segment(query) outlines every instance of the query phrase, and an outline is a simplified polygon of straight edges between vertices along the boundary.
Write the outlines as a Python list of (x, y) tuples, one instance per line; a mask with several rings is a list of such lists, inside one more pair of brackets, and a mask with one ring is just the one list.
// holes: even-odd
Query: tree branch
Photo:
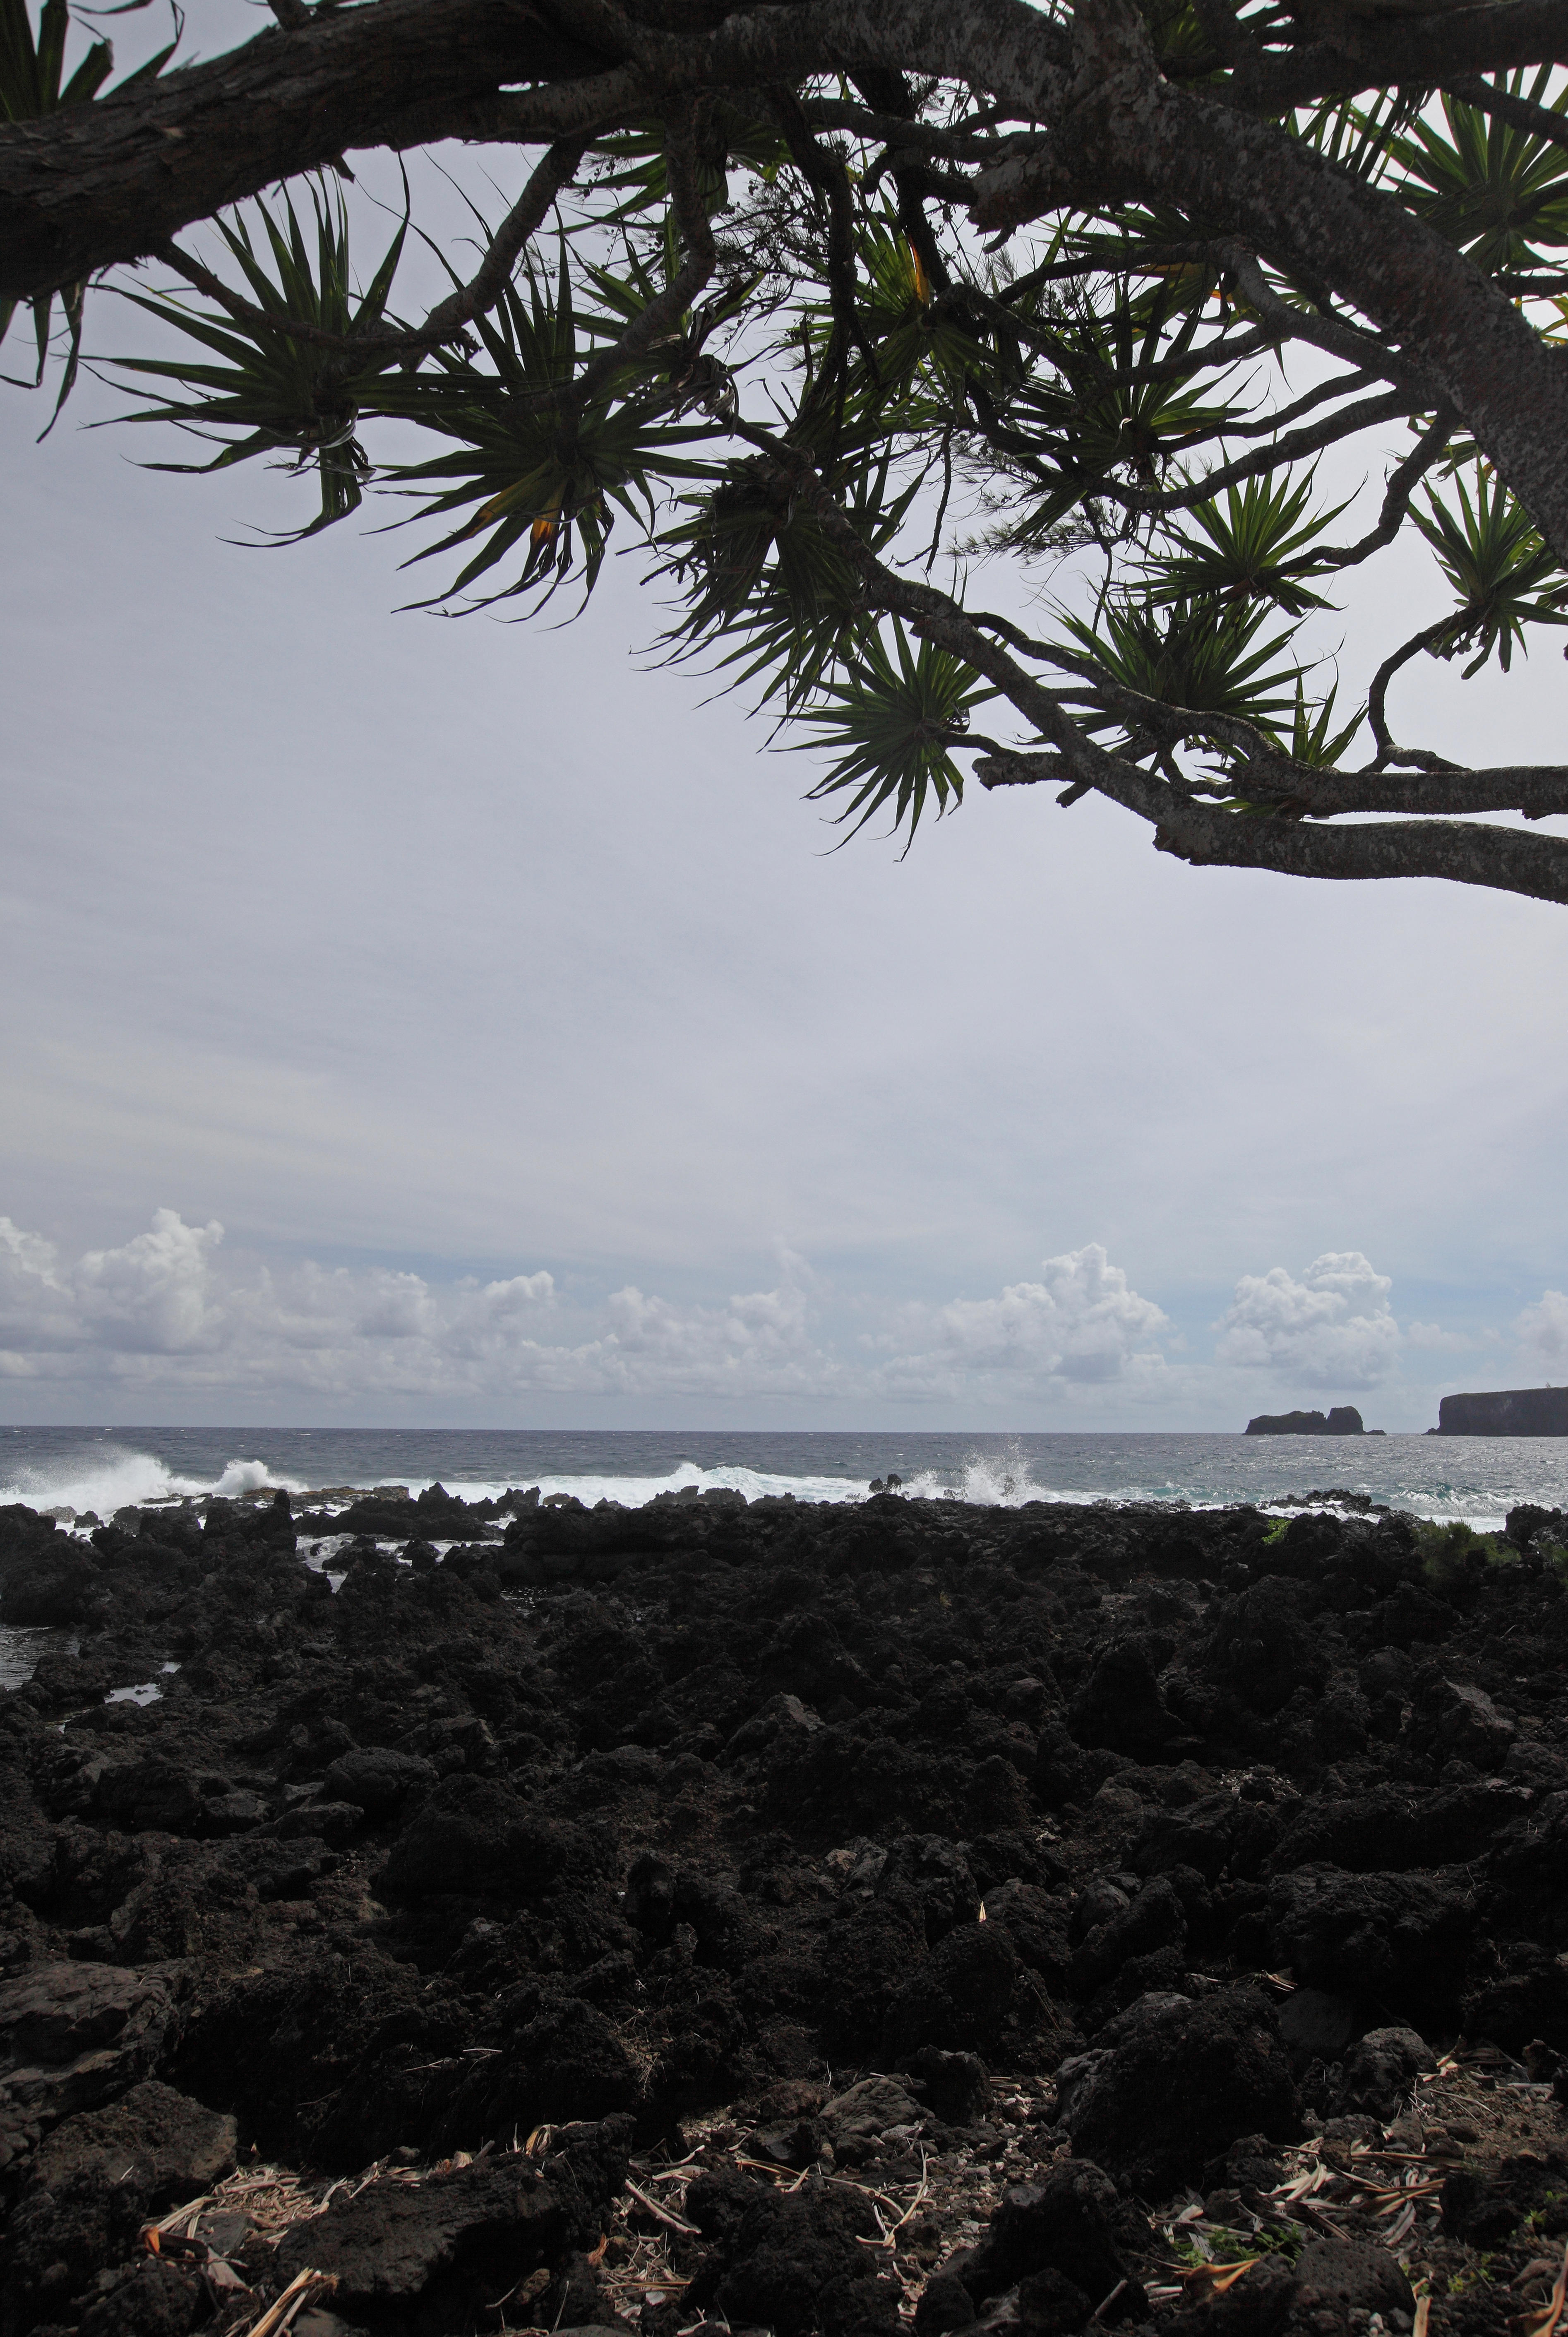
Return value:
[(1451, 772), (1456, 767), (1426, 749), (1409, 749), (1399, 747), (1389, 734), (1386, 716), (1386, 690), (1395, 674), (1421, 651), (1430, 649), (1458, 629), (1463, 612), (1454, 612), (1426, 628), (1399, 646), (1379, 667), (1368, 691), (1368, 716), (1378, 750), (1378, 765), (1393, 762), (1432, 772)]
[(1251, 308), (1292, 338), (1303, 340), (1360, 369), (1417, 387), (1424, 386), (1416, 369), (1388, 347), (1385, 340), (1331, 318), (1297, 308), (1279, 297), (1266, 281), (1256, 254), (1234, 243), (1222, 248), (1237, 288)]
[[(1345, 772), (1298, 763), (1251, 726), (1238, 719), (1195, 713), (1142, 698), (1136, 692), (1105, 690), (1105, 699), (1174, 748), (1200, 734), (1231, 745), (1240, 751), (1231, 772), (1235, 792), (1272, 802), (1283, 816), (1324, 819), (1360, 813), (1465, 816), (1514, 811), (1532, 819), (1568, 816), (1568, 767), (1506, 767), (1473, 770), (1451, 768), (1440, 773)], [(984, 787), (1053, 784), (1066, 775), (1060, 756), (1023, 749), (994, 754), (975, 768)]]
[(590, 401), (624, 367), (644, 354), (674, 328), (713, 274), (716, 262), (716, 242), (697, 190), (693, 106), (688, 99), (671, 107), (665, 157), (670, 196), (688, 258), (667, 286), (631, 321), (615, 343), (596, 357), (560, 401), (578, 409)]
[(1451, 75), (1440, 84), (1449, 95), (1561, 147), (1568, 148), (1568, 121), (1560, 113), (1535, 102), (1498, 87), (1477, 75)]
[(232, 54), (86, 104), (0, 126), (0, 298), (30, 295), (162, 249), (178, 231), (277, 181), (327, 165), (406, 108), (417, 106), (427, 120), (521, 80), (592, 79), (598, 59), (560, 33), (529, 0), (376, 0), (374, 7), (317, 11), (300, 30), (268, 29)]
[[(1154, 494), (1121, 487), (1110, 482), (1096, 484), (1094, 492), (1139, 515), (1154, 515), (1192, 507), (1228, 487), (1271, 472), (1384, 422), (1403, 417), (1410, 412), (1409, 394), (1397, 389), (1329, 416), (1312, 427), (1288, 433), (1271, 445), (1204, 474), (1201, 480), (1178, 489)], [(1174, 442), (1173, 451), (1182, 451), (1203, 441), (1194, 438)], [(1204, 435), (1223, 437), (1223, 430)]]
[(1356, 543), (1313, 555), (1313, 566), (1322, 572), (1335, 572), (1361, 562), (1376, 551), (1392, 543), (1407, 513), (1411, 495), (1423, 476), (1441, 459), (1452, 435), (1456, 418), (1446, 404), (1419, 436), (1412, 452), (1390, 473), (1378, 524)]
[(412, 328), (386, 328), (355, 335), (340, 335), (294, 318), (264, 310), (241, 297), (203, 264), (171, 244), (157, 255), (195, 288), (218, 301), (235, 320), (304, 346), (322, 348), (356, 367), (384, 363), (391, 357), (413, 359), (456, 336), (469, 323), (492, 308), (509, 281), (523, 245), (537, 230), (580, 161), (585, 147), (580, 142), (552, 147), (530, 177), (523, 193), (492, 241), (473, 279), (434, 307), (422, 326)]
[(1198, 866), (1229, 866), (1339, 881), (1433, 877), (1518, 894), (1546, 902), (1568, 903), (1568, 840), (1459, 821), (1424, 819), (1329, 828), (1229, 814), (1206, 806), (1188, 805), (1168, 814), (1155, 833), (1155, 846)]
[(1456, 74), (1499, 72), (1558, 61), (1568, 47), (1568, 6), (1563, 0), (1500, 0), (1500, 4), (1424, 11), (1395, 18), (1345, 11), (1347, 34), (1303, 44), (1289, 54), (1267, 56), (1244, 101), (1261, 114), (1272, 115), (1326, 98), (1351, 95), (1363, 89), (1400, 85), (1417, 90), (1450, 84)]

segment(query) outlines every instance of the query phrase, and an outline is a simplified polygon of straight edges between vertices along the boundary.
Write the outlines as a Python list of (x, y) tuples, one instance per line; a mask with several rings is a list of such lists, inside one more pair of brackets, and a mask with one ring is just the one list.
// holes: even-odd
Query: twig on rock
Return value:
[(646, 2193), (634, 2182), (628, 2178), (625, 2188), (638, 2203), (660, 2223), (682, 2234), (696, 2235), (700, 2228), (671, 2213)]

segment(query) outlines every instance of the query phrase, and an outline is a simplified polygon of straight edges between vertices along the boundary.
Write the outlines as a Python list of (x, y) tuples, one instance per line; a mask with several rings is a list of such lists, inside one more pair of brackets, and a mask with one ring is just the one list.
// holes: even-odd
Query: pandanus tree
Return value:
[[(186, 67), (166, 52), (116, 86), (101, 38), (72, 64), (64, 0), (0, 2), (0, 320), (30, 309), (43, 356), (57, 298), (63, 388), (82, 338), (137, 417), (196, 434), (199, 469), (279, 460), (317, 478), (316, 533), (381, 494), (412, 525), (418, 599), (454, 611), (592, 593), (613, 531), (640, 552), (669, 612), (664, 645), (745, 687), (825, 764), (813, 791), (853, 827), (884, 811), (907, 833), (979, 784), (1110, 798), (1179, 859), (1337, 879), (1431, 875), (1568, 902), (1568, 839), (1528, 823), (1568, 813), (1568, 766), (1462, 768), (1420, 730), (1417, 660), (1508, 668), (1533, 643), (1556, 656), (1568, 618), (1568, 0), (269, 0), (275, 22), (228, 54)], [(356, 153), (473, 142), (511, 202), (467, 245), (439, 245), (409, 216), (356, 265), (342, 193)], [(1427, 595), (1360, 593), (1388, 629), (1364, 702), (1342, 701), (1312, 643), (1364, 563), (1418, 552)], [(411, 238), (438, 253), (451, 286), (424, 314), (399, 296)], [(137, 303), (155, 337), (116, 360), (102, 285)], [(997, 561), (1034, 572), (1031, 596), (998, 592)], [(1347, 451), (1378, 492), (1352, 524), (1359, 490)]]

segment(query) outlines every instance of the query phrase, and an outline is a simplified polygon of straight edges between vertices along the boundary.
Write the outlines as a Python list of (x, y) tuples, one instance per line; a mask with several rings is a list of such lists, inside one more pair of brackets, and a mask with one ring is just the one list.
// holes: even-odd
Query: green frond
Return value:
[(1077, 669), (1087, 666), (1081, 689), (1087, 728), (1115, 732), (1117, 742), (1145, 755), (1154, 752), (1106, 692), (1105, 683), (1119, 685), (1170, 707), (1242, 717), (1275, 737), (1293, 718), (1301, 672), (1298, 665), (1280, 662), (1291, 637), (1286, 631), (1258, 639), (1271, 611), (1266, 602), (1176, 601), (1165, 606), (1130, 599), (1107, 604), (1095, 626), (1066, 611), (1060, 619)]
[[(660, 574), (677, 584), (687, 608), (662, 644), (668, 657), (681, 660), (727, 642), (716, 662), (732, 688), (763, 680), (760, 704), (776, 701), (786, 714), (811, 698), (867, 622), (862, 582), (852, 561), (809, 509), (800, 509), (763, 463), (745, 457), (726, 466), (715, 484), (684, 502), (683, 516), (659, 534)], [(919, 473), (896, 486), (886, 451), (877, 459), (860, 458), (828, 483), (862, 541), (879, 557), (891, 549), (922, 481)]]
[(1224, 497), (1193, 505), (1170, 547), (1151, 553), (1146, 564), (1151, 597), (1156, 604), (1213, 597), (1224, 601), (1268, 601), (1293, 618), (1329, 605), (1304, 582), (1316, 569), (1310, 549), (1348, 506), (1346, 503), (1308, 518), (1314, 474), (1302, 479), (1258, 477), (1227, 490)]
[(1188, 444), (1222, 426), (1235, 407), (1212, 403), (1193, 385), (1206, 368), (1197, 341), (1202, 308), (1188, 304), (1181, 287), (1157, 284), (1152, 291), (1125, 278), (1110, 288), (1103, 308), (1084, 307), (1062, 318), (1042, 353), (1044, 360), (1013, 395), (999, 417), (1000, 432), (993, 441), (1003, 462), (1011, 455), (1018, 494), (1015, 513), (995, 537), (998, 545), (1027, 552), (1046, 542), (1066, 515), (1111, 478), (1157, 489), (1170, 463)]
[(1445, 658), (1475, 650), (1466, 678), (1478, 671), (1495, 653), (1504, 671), (1509, 670), (1514, 649), (1524, 647), (1524, 628), (1529, 624), (1568, 625), (1568, 578), (1523, 507), (1483, 462), (1475, 464), (1474, 504), (1463, 478), (1456, 481), (1459, 509), (1456, 512), (1429, 488), (1427, 511), (1412, 510), (1414, 523), (1432, 547), (1459, 604), (1449, 636), (1437, 650)]
[(907, 822), (911, 844), (929, 800), (935, 798), (938, 817), (962, 800), (963, 775), (952, 756), (969, 728), (970, 709), (995, 692), (967, 664), (924, 640), (913, 647), (901, 622), (894, 617), (884, 630), (867, 626), (844, 659), (842, 676), (821, 689), (818, 705), (794, 718), (818, 733), (813, 739), (799, 742), (803, 750), (836, 752), (838, 759), (807, 794), (808, 801), (825, 801), (847, 793), (851, 799), (835, 818), (855, 834), (886, 805), (891, 804), (895, 833)]
[(581, 337), (564, 243), (555, 282), (530, 269), (475, 326), (488, 368), (452, 347), (437, 352), (434, 371), (404, 376), (378, 395), (378, 411), (397, 415), (454, 444), (452, 453), (388, 468), (387, 479), (421, 500), (420, 517), (457, 522), (405, 564), (414, 564), (471, 544), (477, 547), (437, 600), (464, 595), (516, 552), (521, 560), (508, 582), (472, 599), (476, 608), (560, 582), (581, 547), (586, 599), (597, 582), (618, 509), (648, 532), (655, 525), (658, 497), (672, 483), (706, 476), (711, 467), (683, 451), (714, 435), (715, 424), (671, 421), (672, 397), (662, 385), (614, 382), (569, 416), (555, 396), (576, 376), (602, 328), (590, 321)]
[[(1568, 246), (1568, 154), (1559, 146), (1444, 93), (1442, 110), (1447, 135), (1429, 120), (1418, 119), (1391, 144), (1390, 152), (1400, 171), (1397, 191), (1409, 208), (1488, 273), (1541, 265), (1543, 249)], [(1547, 64), (1536, 73), (1526, 90), (1523, 72), (1495, 80), (1495, 85), (1561, 112), (1568, 106), (1568, 85), (1553, 100), (1546, 93), (1554, 68)]]
[[(729, 172), (735, 168), (760, 177), (773, 176), (787, 157), (787, 146), (777, 125), (754, 117), (721, 96), (709, 102), (697, 178), (699, 198), (710, 217), (730, 208)], [(604, 164), (597, 184), (622, 198), (614, 210), (596, 216), (599, 227), (635, 222), (649, 214), (664, 212), (667, 200), (664, 125), (653, 123), (616, 132), (597, 142)]]
[(148, 467), (208, 474), (258, 456), (291, 457), (295, 470), (314, 469), (320, 487), (320, 513), (298, 535), (312, 535), (358, 508), (370, 465), (356, 434), (362, 411), (372, 402), (393, 358), (371, 353), (358, 368), (336, 353), (248, 318), (242, 301), (281, 323), (292, 320), (347, 338), (388, 323), (387, 305), (407, 230), (400, 225), (362, 296), (355, 293), (346, 217), (340, 197), (313, 185), (314, 238), (310, 238), (287, 194), (281, 217), (258, 203), (264, 249), (258, 251), (243, 214), (216, 225), (243, 286), (232, 303), (206, 308), (171, 292), (123, 295), (188, 341), (225, 361), (218, 366), (193, 358), (106, 360), (118, 373), (172, 385), (179, 393), (121, 419), (170, 423), (219, 442), (220, 452), (205, 464), (153, 464)]
[(1326, 697), (1315, 705), (1306, 699), (1303, 680), (1298, 674), (1289, 753), (1294, 761), (1317, 768), (1335, 768), (1359, 732), (1365, 718), (1359, 709), (1349, 722), (1336, 731), (1331, 725), (1339, 684), (1331, 686)]
[(1369, 106), (1352, 99), (1329, 99), (1295, 117), (1294, 135), (1349, 175), (1368, 183), (1378, 183), (1387, 173), (1395, 142), (1417, 122), (1430, 97), (1429, 90), (1407, 89), (1378, 92)]

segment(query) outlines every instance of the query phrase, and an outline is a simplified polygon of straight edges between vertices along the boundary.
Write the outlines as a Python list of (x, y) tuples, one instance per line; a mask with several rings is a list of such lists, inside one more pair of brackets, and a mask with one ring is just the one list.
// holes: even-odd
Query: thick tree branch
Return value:
[[(328, 164), (346, 151), (375, 143), (402, 148), (442, 136), (536, 136), (551, 141), (645, 114), (666, 96), (707, 86), (790, 86), (813, 73), (865, 65), (931, 69), (920, 53), (929, 43), (958, 54), (966, 16), (983, 20), (1010, 85), (1063, 81), (1067, 48), (1061, 30), (1015, 0), (969, 0), (933, 19), (921, 0), (796, 0), (796, 5), (727, 10), (724, 0), (683, 0), (677, 33), (638, 24), (616, 8), (574, 0), (376, 0), (374, 6), (315, 11), (299, 30), (268, 30), (229, 54), (97, 103), (0, 127), (0, 298), (26, 297), (161, 249), (182, 228), (285, 178)], [(963, 70), (940, 56), (935, 70)]]
[(348, 150), (375, 149), (403, 152), (446, 139), (519, 144), (544, 144), (575, 135), (595, 135), (657, 112), (664, 87), (634, 65), (620, 65), (605, 72), (523, 92), (498, 92), (456, 101), (446, 99), (412, 105), (369, 124), (349, 142)]
[[(1434, 773), (1345, 772), (1297, 763), (1245, 721), (1175, 708), (1127, 692), (1105, 691), (1105, 698), (1173, 748), (1201, 735), (1240, 749), (1232, 771), (1233, 792), (1275, 805), (1286, 816), (1327, 819), (1352, 814), (1382, 813), (1423, 816), (1517, 812), (1531, 819), (1568, 816), (1568, 767), (1514, 767)], [(991, 756), (976, 769), (986, 787), (1057, 784), (1066, 773), (1059, 754), (1013, 750)]]
[(1415, 12), (1399, 17), (1345, 12), (1345, 31), (1318, 43), (1306, 43), (1289, 54), (1268, 54), (1244, 100), (1260, 113), (1274, 114), (1325, 98), (1348, 95), (1374, 87), (1402, 85), (1415, 90), (1450, 84), (1456, 75), (1502, 72), (1555, 61), (1568, 53), (1568, 6), (1563, 0), (1499, 0), (1497, 5)]
[(1424, 386), (1417, 370), (1382, 339), (1333, 318), (1296, 308), (1280, 298), (1268, 284), (1255, 254), (1234, 243), (1222, 249), (1236, 287), (1248, 306), (1283, 334), (1303, 341), (1363, 370), (1419, 388)]
[(1155, 846), (1197, 866), (1228, 866), (1339, 881), (1432, 877), (1519, 894), (1546, 902), (1568, 903), (1568, 840), (1463, 822), (1425, 819), (1323, 828), (1293, 822), (1232, 815), (1203, 805), (1187, 805), (1169, 812), (1156, 829)]
[(300, 30), (268, 29), (232, 54), (97, 103), (0, 127), (0, 298), (24, 296), (159, 250), (180, 230), (282, 178), (327, 165), (404, 108), (457, 108), (511, 81), (592, 76), (598, 59), (562, 34), (530, 0), (376, 0), (374, 6), (317, 13)]

